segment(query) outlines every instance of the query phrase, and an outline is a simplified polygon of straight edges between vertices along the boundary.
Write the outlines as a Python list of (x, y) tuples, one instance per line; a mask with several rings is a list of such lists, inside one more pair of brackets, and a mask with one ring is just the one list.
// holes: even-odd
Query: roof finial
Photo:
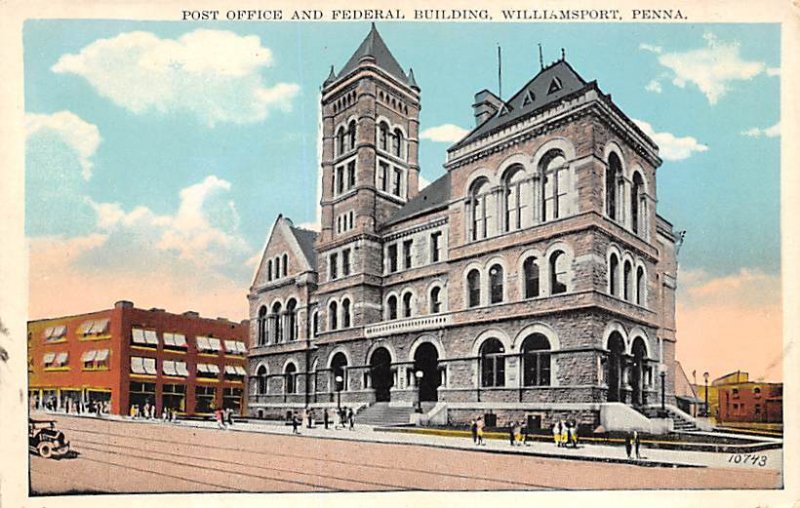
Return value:
[(565, 59), (565, 50), (562, 46), (561, 51), (561, 60), (564, 61)]
[(501, 50), (501, 46), (497, 42), (497, 48), (498, 70), (498, 97), (502, 99), (502, 63)]
[(540, 70), (540, 71), (544, 69), (543, 56), (542, 47), (541, 43), (538, 43), (539, 56)]

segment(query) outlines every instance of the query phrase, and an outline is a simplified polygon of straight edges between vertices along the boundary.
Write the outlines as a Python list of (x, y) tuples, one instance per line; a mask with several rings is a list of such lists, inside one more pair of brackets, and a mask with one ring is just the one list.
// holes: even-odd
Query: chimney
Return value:
[(496, 113), (502, 105), (502, 100), (490, 91), (485, 89), (475, 94), (475, 102), (473, 105), (473, 109), (475, 118), (476, 126), (481, 124)]
[(199, 318), (199, 313), (195, 311), (187, 311), (182, 314), (182, 315), (186, 317), (193, 318)]
[(114, 307), (117, 308), (132, 308), (134, 307), (134, 303), (130, 301), (125, 300), (121, 300), (116, 302), (115, 301)]

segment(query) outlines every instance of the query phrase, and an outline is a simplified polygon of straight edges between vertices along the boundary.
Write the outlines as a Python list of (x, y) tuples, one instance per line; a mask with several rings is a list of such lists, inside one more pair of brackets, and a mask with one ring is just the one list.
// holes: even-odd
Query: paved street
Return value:
[[(353, 432), (341, 430), (304, 429), (304, 435), (292, 436), (290, 428), (259, 424), (238, 424), (235, 432), (215, 429), (211, 423), (169, 424), (57, 416), (58, 423), (79, 455), (72, 459), (47, 460), (31, 455), (31, 489), (34, 494), (93, 492), (260, 492), (444, 490), (627, 489), (722, 488), (777, 488), (782, 481), (775, 465), (781, 461), (780, 450), (769, 452), (770, 467), (728, 465), (722, 456), (709, 467), (697, 468), (645, 467), (641, 465), (584, 461), (526, 455), (526, 447), (515, 453), (497, 453), (510, 448), (499, 441), (477, 450), (464, 440), (431, 436), (406, 436), (377, 432), (365, 427)], [(594, 446), (586, 446), (584, 453), (599, 453)], [(691, 455), (684, 462), (693, 463)], [(380, 442), (393, 440), (401, 443)]]

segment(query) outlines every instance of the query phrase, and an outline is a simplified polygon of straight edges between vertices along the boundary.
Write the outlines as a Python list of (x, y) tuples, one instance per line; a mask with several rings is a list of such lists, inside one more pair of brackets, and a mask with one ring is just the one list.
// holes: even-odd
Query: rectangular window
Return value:
[(337, 279), (338, 275), (337, 272), (338, 254), (334, 253), (330, 255), (329, 262), (329, 269), (330, 279), (333, 280)]
[(403, 242), (403, 248), (404, 268), (409, 270), (412, 266), (412, 248), (413, 240), (407, 240)]
[(342, 276), (350, 276), (350, 250), (349, 248), (342, 251)]
[(399, 197), (401, 196), (402, 171), (400, 168), (394, 168), (393, 181), (392, 194)]
[(379, 166), (377, 174), (377, 183), (378, 189), (385, 192), (388, 190), (389, 174), (389, 165), (384, 162), (379, 162)]
[(396, 272), (398, 268), (398, 253), (396, 244), (391, 244), (393, 245), (388, 246), (389, 270), (390, 274)]
[(344, 182), (345, 184), (344, 175), (344, 167), (337, 167), (336, 174), (337, 186), (336, 186), (338, 195), (344, 193)]
[(442, 234), (441, 232), (436, 232), (431, 234), (431, 263), (439, 262), (441, 258), (441, 246), (440, 242)]
[(356, 183), (355, 168), (355, 161), (350, 161), (347, 166), (347, 172), (348, 178), (347, 182), (348, 190), (354, 188)]
[(58, 342), (66, 339), (67, 326), (62, 325), (48, 328), (44, 331), (44, 336), (45, 342)]
[(216, 391), (216, 387), (213, 387), (197, 385), (195, 388), (195, 412), (200, 413), (209, 413), (213, 412), (215, 405)]

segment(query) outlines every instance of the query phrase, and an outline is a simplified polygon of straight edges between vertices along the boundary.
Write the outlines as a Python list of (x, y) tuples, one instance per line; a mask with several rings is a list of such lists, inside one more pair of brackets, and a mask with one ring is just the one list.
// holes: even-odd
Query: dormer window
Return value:
[(558, 77), (554, 77), (550, 84), (548, 91), (548, 95), (556, 92), (562, 89), (563, 87), (562, 83)]

